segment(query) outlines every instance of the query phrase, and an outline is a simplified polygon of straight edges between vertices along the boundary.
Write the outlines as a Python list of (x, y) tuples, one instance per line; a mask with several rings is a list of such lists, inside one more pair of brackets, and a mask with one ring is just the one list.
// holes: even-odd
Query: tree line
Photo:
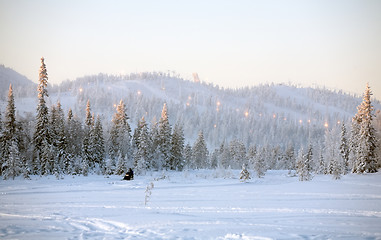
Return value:
[(221, 143), (220, 147), (209, 152), (202, 130), (192, 145), (185, 142), (184, 125), (179, 121), (172, 127), (169, 121), (167, 105), (163, 105), (160, 119), (149, 125), (143, 115), (132, 132), (125, 104), (121, 99), (115, 110), (110, 128), (105, 132), (100, 116), (96, 116), (91, 110), (91, 103), (87, 100), (85, 120), (83, 124), (70, 108), (65, 117), (60, 101), (48, 108), (46, 103), (48, 76), (43, 57), (39, 73), (37, 113), (33, 122), (23, 118), (17, 120), (12, 85), (9, 86), (7, 105), (3, 119), (0, 111), (0, 174), (5, 180), (21, 175), (28, 179), (30, 175), (54, 175), (58, 178), (64, 175), (86, 175), (94, 173), (107, 175), (122, 174), (129, 168), (134, 168), (137, 174), (143, 174), (147, 171), (156, 170), (176, 170), (208, 168), (232, 169), (247, 168), (252, 169), (258, 177), (262, 177), (268, 169), (287, 169), (298, 175), (301, 181), (310, 180), (314, 174), (332, 174), (335, 179), (349, 172), (359, 173), (376, 172), (380, 165), (376, 151), (379, 146), (376, 130), (373, 125), (374, 110), (370, 100), (371, 90), (367, 84), (363, 100), (351, 123), (342, 123), (340, 129), (327, 127), (323, 143), (306, 139), (308, 148), (295, 149), (292, 138), (285, 148), (268, 144), (263, 146), (252, 144), (248, 146), (240, 139)]

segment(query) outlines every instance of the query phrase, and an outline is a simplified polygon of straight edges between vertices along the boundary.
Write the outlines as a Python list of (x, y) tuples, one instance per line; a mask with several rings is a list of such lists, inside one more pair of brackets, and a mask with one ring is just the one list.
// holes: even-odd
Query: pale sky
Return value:
[(41, 56), (45, 56), (49, 77), (49, 83), (57, 84), (64, 80), (92, 74), (104, 73), (115, 74), (146, 71), (177, 71), (183, 78), (190, 79), (193, 72), (197, 72), (202, 80), (223, 86), (232, 88), (269, 83), (291, 82), (305, 86), (324, 86), (334, 89), (341, 89), (346, 92), (362, 94), (368, 81), (377, 99), (381, 100), (381, 1), (377, 0), (303, 0), (297, 1), (213, 0), (183, 0), (95, 1), (65, 0), (61, 1), (35, 0), (0, 0), (0, 63), (15, 70), (37, 83)]

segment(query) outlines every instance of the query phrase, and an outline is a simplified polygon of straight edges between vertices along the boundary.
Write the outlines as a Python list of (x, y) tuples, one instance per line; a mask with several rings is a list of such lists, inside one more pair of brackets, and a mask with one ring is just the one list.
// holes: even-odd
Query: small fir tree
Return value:
[(307, 181), (311, 180), (312, 176), (311, 175), (311, 171), (310, 160), (312, 156), (312, 149), (311, 144), (306, 154), (304, 154), (303, 149), (303, 148), (300, 149), (298, 153), (297, 160), (297, 164), (296, 162), (297, 168), (297, 173), (299, 176), (299, 180), (302, 181)]
[(190, 144), (191, 143), (187, 143), (184, 149), (184, 167), (190, 168), (192, 164), (192, 148)]
[(127, 168), (126, 160), (123, 156), (122, 153), (119, 152), (119, 156), (117, 160), (116, 171), (115, 169), (115, 174), (120, 175), (122, 175), (125, 171)]
[(16, 139), (12, 138), (10, 142), (9, 150), (9, 154), (4, 164), (3, 169), (3, 176), (4, 180), (6, 180), (11, 178), (13, 179), (17, 176), (19, 176), (22, 170), (20, 169), (21, 163), (19, 154), (18, 145)]
[(240, 173), (240, 180), (243, 182), (245, 182), (251, 179), (249, 171), (247, 169), (247, 164), (243, 164), (242, 167), (242, 169)]
[(16, 133), (17, 127), (15, 115), (15, 106), (13, 92), (12, 87), (10, 84), (8, 95), (8, 100), (5, 115), (4, 123), (3, 144), (3, 156), (4, 162), (1, 166), (4, 178), (5, 179), (13, 178), (13, 179), (21, 173), (21, 166), (20, 155), (17, 136)]
[(208, 152), (204, 137), (203, 133), (204, 132), (200, 131), (197, 139), (193, 147), (192, 152), (192, 160), (194, 168), (203, 168), (206, 166), (206, 162), (208, 157)]
[(295, 170), (295, 156), (294, 147), (292, 143), (290, 142), (287, 147), (285, 155), (285, 159), (287, 168), (289, 170), (289, 174), (291, 174), (291, 171), (294, 170)]
[(230, 157), (231, 162), (231, 166), (235, 169), (239, 168), (244, 163), (247, 161), (246, 158), (246, 149), (242, 141), (235, 139), (236, 140), (232, 140), (229, 145), (229, 149), (231, 158)]
[(320, 153), (319, 158), (318, 167), (317, 165), (316, 173), (319, 174), (327, 174), (327, 168), (326, 170), (325, 160), (322, 153)]
[(230, 152), (228, 148), (225, 143), (222, 143), (220, 146), (219, 153), (220, 151), (219, 158), (219, 167), (221, 168), (225, 168), (225, 169), (229, 167), (230, 165)]

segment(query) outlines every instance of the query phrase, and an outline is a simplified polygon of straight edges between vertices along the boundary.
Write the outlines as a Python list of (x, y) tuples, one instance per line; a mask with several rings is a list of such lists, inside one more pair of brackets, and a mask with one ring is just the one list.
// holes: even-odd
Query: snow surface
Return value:
[[(122, 181), (120, 176), (105, 177), (96, 175), (88, 176), (65, 176), (61, 181), (52, 176), (46, 177), (33, 176), (31, 180), (17, 179), (0, 182), (0, 239), (381, 239), (381, 173), (360, 175), (348, 175), (336, 181), (330, 176), (317, 176), (310, 182), (299, 182), (297, 177), (289, 177), (286, 171), (268, 171), (263, 179), (254, 178), (246, 183), (238, 181), (239, 171), (217, 170), (199, 170), (180, 172), (155, 172), (142, 176), (136, 176), (135, 181)], [(152, 181), (154, 186), (146, 206), (145, 205), (146, 188)], [(230, 175), (229, 179), (221, 177)]]

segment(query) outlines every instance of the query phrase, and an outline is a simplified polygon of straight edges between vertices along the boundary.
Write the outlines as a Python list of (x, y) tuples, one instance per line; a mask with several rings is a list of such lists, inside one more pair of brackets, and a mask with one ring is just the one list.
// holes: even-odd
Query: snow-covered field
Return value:
[[(286, 171), (268, 171), (263, 179), (254, 178), (245, 184), (238, 180), (239, 171), (231, 171), (231, 178), (214, 177), (222, 173), (214, 171), (190, 171), (188, 172), (156, 172), (136, 177), (134, 181), (120, 181), (120, 176), (105, 177), (96, 175), (86, 177), (80, 176), (67, 176), (62, 180), (58, 180), (54, 177), (34, 177), (30, 180), (17, 179), (0, 182), (0, 239), (191, 239), (381, 239), (381, 174), (351, 175), (344, 176), (341, 180), (332, 180), (331, 176), (316, 176), (311, 182), (299, 182), (297, 177), (289, 177)], [(146, 190), (152, 181), (154, 185), (150, 197), (145, 206)]]

